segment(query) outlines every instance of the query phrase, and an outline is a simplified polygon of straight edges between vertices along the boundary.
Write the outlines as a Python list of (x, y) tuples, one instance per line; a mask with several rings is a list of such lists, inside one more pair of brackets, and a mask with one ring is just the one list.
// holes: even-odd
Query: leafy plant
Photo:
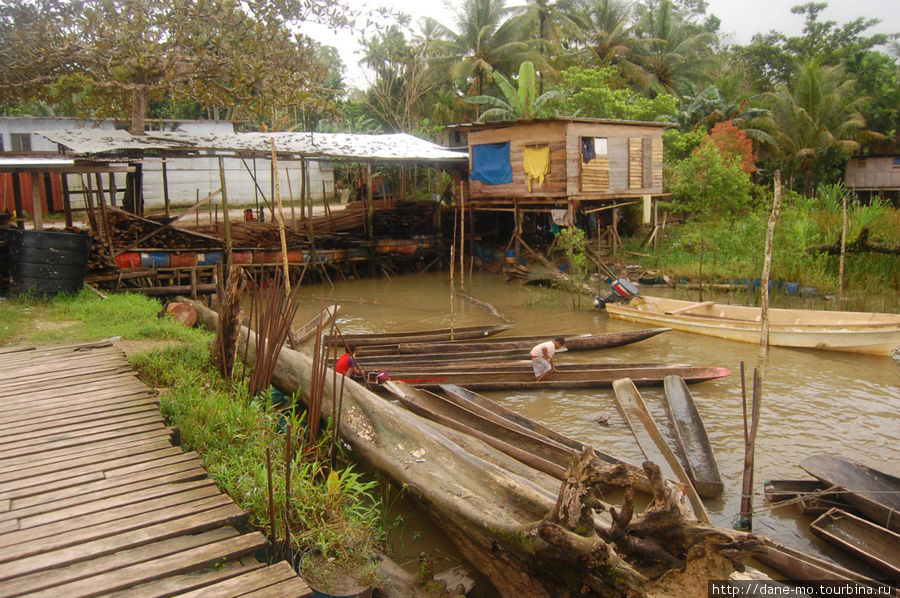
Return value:
[(564, 97), (561, 92), (554, 90), (547, 91), (537, 97), (536, 76), (534, 64), (529, 61), (525, 61), (520, 66), (517, 84), (517, 88), (500, 73), (494, 73), (495, 82), (503, 94), (505, 99), (482, 95), (466, 98), (467, 102), (489, 106), (489, 109), (482, 113), (480, 118), (484, 120), (502, 120), (525, 119), (552, 115), (554, 111), (547, 107), (549, 102)]

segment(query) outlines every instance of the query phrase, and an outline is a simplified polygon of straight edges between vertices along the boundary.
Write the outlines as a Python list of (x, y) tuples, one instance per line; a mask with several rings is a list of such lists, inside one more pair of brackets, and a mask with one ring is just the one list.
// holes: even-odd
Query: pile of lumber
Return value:
[(175, 250), (198, 249), (224, 249), (224, 242), (216, 237), (180, 229), (170, 225), (171, 219), (156, 220), (138, 216), (117, 208), (107, 207), (107, 218), (114, 248), (117, 253), (128, 249), (168, 249)]

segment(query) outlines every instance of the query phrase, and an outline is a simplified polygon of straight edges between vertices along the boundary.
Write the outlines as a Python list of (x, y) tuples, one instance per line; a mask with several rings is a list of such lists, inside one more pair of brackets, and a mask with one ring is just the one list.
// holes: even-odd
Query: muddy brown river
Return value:
[[(793, 506), (772, 511), (762, 495), (765, 479), (809, 478), (798, 463), (812, 453), (836, 453), (895, 475), (900, 474), (900, 362), (892, 358), (826, 351), (777, 348), (770, 349), (764, 380), (761, 418), (757, 444), (754, 492), (754, 531), (805, 550), (840, 558), (835, 551), (807, 531), (812, 518), (804, 516)], [(558, 355), (558, 361), (629, 362), (666, 362), (729, 367), (730, 377), (691, 385), (691, 391), (705, 423), (726, 487), (721, 500), (704, 500), (714, 524), (730, 528), (739, 509), (744, 452), (740, 366), (744, 362), (749, 386), (759, 349), (754, 345), (673, 331), (625, 347)], [(485, 308), (459, 298), (451, 305), (448, 272), (373, 279), (304, 287), (298, 322), (305, 321), (318, 311), (323, 296), (328, 304), (341, 304), (338, 322), (343, 332), (388, 332), (494, 323), (499, 320)], [(603, 451), (639, 464), (643, 459), (635, 441), (616, 410), (612, 389), (526, 392), (488, 392), (484, 394), (510, 408)], [(476, 274), (463, 292), (488, 303), (517, 325), (505, 334), (526, 334), (597, 333), (639, 329), (648, 327), (609, 318), (606, 313), (593, 308), (589, 297), (574, 306), (571, 296), (506, 282), (500, 275)], [(451, 551), (415, 513), (404, 513), (408, 535), (402, 550), (411, 557), (423, 550)], [(661, 429), (669, 434), (660, 388), (644, 388), (641, 392)], [(641, 287), (643, 294), (672, 294), (667, 288)], [(595, 422), (601, 415), (609, 418), (607, 427)]]

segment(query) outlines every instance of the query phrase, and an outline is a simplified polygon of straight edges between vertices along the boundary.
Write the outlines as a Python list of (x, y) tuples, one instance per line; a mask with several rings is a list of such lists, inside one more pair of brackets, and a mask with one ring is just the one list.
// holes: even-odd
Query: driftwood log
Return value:
[[(846, 253), (860, 253), (865, 252), (876, 253), (880, 253), (892, 255), (900, 255), (900, 246), (892, 246), (884, 244), (869, 242), (869, 236), (870, 232), (868, 227), (863, 227), (855, 241), (849, 242), (846, 246)], [(823, 252), (829, 255), (839, 255), (841, 252), (841, 243), (837, 242), (830, 244), (824, 244), (807, 247), (807, 253), (819, 253)]]
[[(663, 478), (655, 464), (645, 462), (643, 469), (652, 483), (653, 499), (643, 512), (635, 513), (633, 477), (622, 467), (601, 464), (588, 448), (569, 463), (563, 484), (512, 459), (472, 437), (425, 420), (388, 401), (348, 378), (344, 384), (341, 435), (360, 457), (410, 494), (469, 560), (506, 597), (705, 595), (707, 580), (725, 578), (762, 545), (755, 535), (707, 526), (688, 517), (682, 491)], [(309, 389), (313, 360), (300, 352), (283, 349), (272, 382), (286, 394)], [(623, 506), (604, 511), (599, 489), (608, 486), (625, 488)], [(217, 314), (199, 304), (181, 299), (197, 308), (199, 324), (215, 330)], [(332, 383), (326, 379), (323, 414), (330, 410)], [(247, 354), (251, 362), (255, 355), (255, 341), (251, 336)], [(242, 355), (249, 340), (245, 328), (240, 338)]]

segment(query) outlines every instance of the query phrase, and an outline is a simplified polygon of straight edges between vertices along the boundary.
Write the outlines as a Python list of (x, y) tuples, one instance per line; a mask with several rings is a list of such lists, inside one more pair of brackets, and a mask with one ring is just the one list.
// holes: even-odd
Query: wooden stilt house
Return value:
[[(444, 144), (453, 147), (466, 147), (469, 153), (469, 170), (464, 195), (469, 207), (474, 210), (514, 210), (517, 222), (521, 211), (567, 210), (569, 223), (574, 221), (573, 211), (579, 207), (583, 213), (609, 212), (615, 220), (617, 207), (643, 201), (646, 214), (655, 215), (655, 200), (665, 195), (663, 184), (663, 132), (669, 125), (665, 123), (555, 117), (525, 120), (469, 123), (449, 126), (445, 132)], [(613, 252), (617, 240), (613, 226)]]

